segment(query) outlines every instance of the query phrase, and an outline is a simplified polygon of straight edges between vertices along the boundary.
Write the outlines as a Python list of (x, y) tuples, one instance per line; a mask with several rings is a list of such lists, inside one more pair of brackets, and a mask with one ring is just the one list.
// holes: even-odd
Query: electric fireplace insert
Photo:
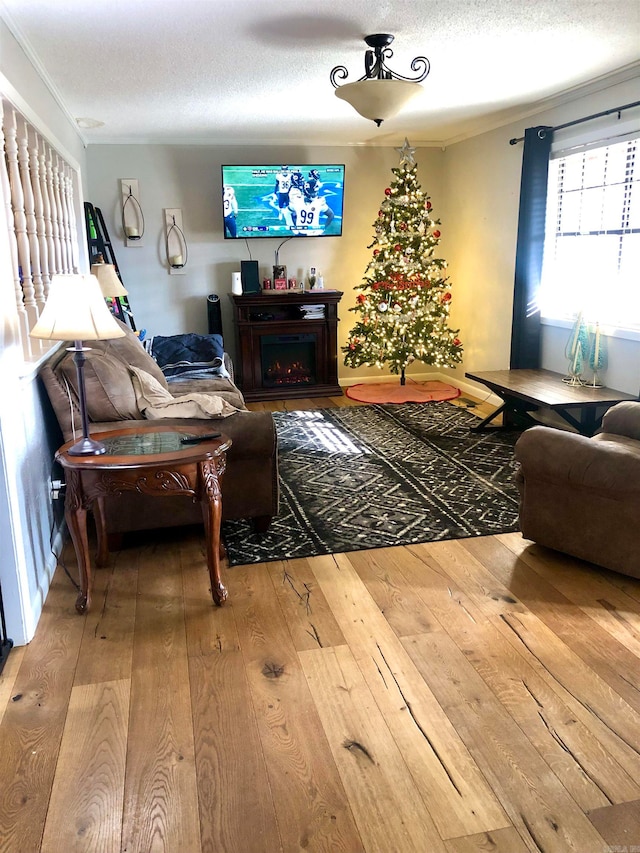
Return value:
[(247, 402), (262, 400), (342, 395), (337, 376), (337, 307), (343, 293), (336, 291), (311, 291), (291, 293), (230, 295), (234, 306), (236, 341), (235, 365), (237, 372), (236, 379)]

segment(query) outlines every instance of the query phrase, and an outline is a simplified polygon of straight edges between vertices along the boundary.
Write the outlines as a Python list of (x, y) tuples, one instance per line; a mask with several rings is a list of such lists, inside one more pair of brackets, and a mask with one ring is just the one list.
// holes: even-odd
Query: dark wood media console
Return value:
[(232, 296), (237, 347), (237, 381), (247, 402), (292, 398), (342, 395), (337, 373), (337, 309), (343, 294), (338, 291), (280, 291), (264, 292), (257, 294)]

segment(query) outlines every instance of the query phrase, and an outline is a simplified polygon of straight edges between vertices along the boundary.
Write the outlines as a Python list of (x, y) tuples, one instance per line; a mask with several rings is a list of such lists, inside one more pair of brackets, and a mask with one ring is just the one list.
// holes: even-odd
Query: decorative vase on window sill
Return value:
[(585, 354), (588, 345), (587, 332), (582, 313), (577, 316), (564, 352), (569, 362), (569, 369), (568, 374), (562, 381), (572, 386), (581, 386), (586, 384), (581, 375), (583, 369)]
[(599, 371), (606, 367), (607, 356), (606, 339), (601, 337), (599, 323), (596, 321), (594, 333), (589, 351), (588, 363), (593, 373), (592, 380), (587, 383), (589, 387), (604, 387), (599, 377)]

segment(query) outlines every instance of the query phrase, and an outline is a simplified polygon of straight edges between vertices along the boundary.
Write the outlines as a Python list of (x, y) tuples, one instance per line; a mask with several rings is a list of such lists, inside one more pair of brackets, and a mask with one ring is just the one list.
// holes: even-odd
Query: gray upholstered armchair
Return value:
[(605, 415), (599, 433), (591, 438), (557, 429), (537, 425), (524, 432), (516, 444), (515, 455), (519, 464), (516, 477), (520, 495), (520, 525), (523, 536), (540, 544), (594, 563), (602, 567), (640, 578), (640, 402), (623, 402), (611, 408)]

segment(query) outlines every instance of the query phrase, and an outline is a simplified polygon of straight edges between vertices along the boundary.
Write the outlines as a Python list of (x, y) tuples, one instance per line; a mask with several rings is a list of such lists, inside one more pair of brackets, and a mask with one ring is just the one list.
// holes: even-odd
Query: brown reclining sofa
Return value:
[[(123, 338), (90, 342), (90, 351), (86, 352), (85, 377), (90, 433), (153, 424), (139, 411), (128, 365), (140, 368), (153, 376), (176, 397), (196, 391), (218, 395), (240, 410), (226, 418), (211, 420), (195, 420), (170, 418), (159, 420), (157, 424), (176, 424), (187, 430), (190, 423), (204, 424), (229, 436), (233, 443), (227, 455), (227, 467), (223, 481), (223, 519), (251, 519), (256, 532), (264, 532), (278, 511), (278, 494), (277, 438), (272, 413), (247, 411), (240, 391), (233, 381), (233, 367), (227, 353), (223, 360), (230, 378), (220, 376), (167, 382), (162, 371), (131, 329), (120, 323), (126, 334)], [(202, 523), (201, 507), (184, 496), (167, 496), (161, 500), (140, 494), (124, 493), (116, 498), (106, 498), (106, 522), (110, 548), (118, 548), (123, 534), (132, 531)], [(82, 433), (78, 404), (76, 369), (73, 355), (62, 345), (41, 368), (40, 374), (66, 442)]]

